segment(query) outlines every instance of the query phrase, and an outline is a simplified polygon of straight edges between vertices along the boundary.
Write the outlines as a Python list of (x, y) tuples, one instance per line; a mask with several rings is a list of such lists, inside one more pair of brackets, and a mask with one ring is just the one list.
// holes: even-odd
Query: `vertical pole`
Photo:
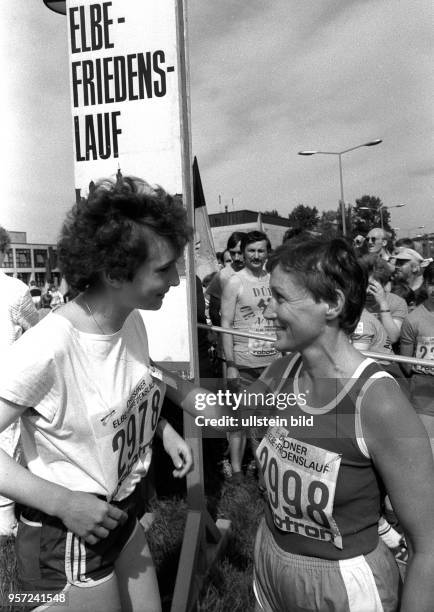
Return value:
[(347, 234), (346, 226), (345, 211), (345, 205), (343, 185), (342, 162), (342, 154), (340, 153), (338, 154), (339, 164), (340, 188), (341, 199), (340, 200), (340, 204), (342, 223), (342, 231), (344, 238)]
[(383, 206), (380, 206), (380, 210), (379, 208), (380, 214), (380, 225), (382, 229), (384, 229), (384, 225), (383, 212)]

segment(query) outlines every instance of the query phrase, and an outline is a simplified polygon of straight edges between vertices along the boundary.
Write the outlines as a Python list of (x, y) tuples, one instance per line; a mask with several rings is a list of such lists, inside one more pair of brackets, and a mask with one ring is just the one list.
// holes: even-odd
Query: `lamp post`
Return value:
[(44, 4), (50, 9), (57, 13), (61, 14), (66, 15), (66, 0), (43, 0)]
[(382, 205), (379, 207), (380, 215), (380, 224), (382, 229), (384, 229), (383, 209), (385, 208), (389, 209), (394, 208), (400, 208), (405, 206), (407, 204), (399, 204), (390, 206)]
[[(383, 209), (386, 208), (388, 209), (393, 208), (399, 208), (404, 207), (407, 205), (405, 204), (401, 204), (389, 206), (382, 204), (378, 209), (380, 213), (380, 225), (383, 230), (384, 228)], [(362, 210), (373, 211), (372, 207), (364, 206), (358, 208), (358, 210)]]
[(346, 229), (345, 206), (343, 183), (342, 162), (342, 156), (347, 153), (363, 147), (368, 147), (375, 146), (381, 143), (383, 139), (377, 139), (344, 150), (336, 152), (328, 151), (301, 151), (297, 154), (304, 156), (309, 156), (317, 154), (332, 155), (338, 156), (339, 166), (340, 190), (340, 207), (341, 213), (343, 234), (345, 237), (347, 233)]

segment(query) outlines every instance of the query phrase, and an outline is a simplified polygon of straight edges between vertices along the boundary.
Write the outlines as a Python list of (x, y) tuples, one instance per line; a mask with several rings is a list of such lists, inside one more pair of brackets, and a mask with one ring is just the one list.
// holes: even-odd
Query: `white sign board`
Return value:
[[(75, 167), (75, 187), (80, 196), (87, 196), (90, 183), (104, 177), (114, 176), (119, 169), (124, 176), (133, 175), (144, 179), (152, 185), (160, 185), (171, 194), (184, 194), (182, 153), (180, 57), (177, 40), (177, 11), (176, 0), (113, 0), (106, 2), (94, 2), (90, 0), (67, 0), (70, 81)], [(162, 346), (163, 336), (155, 333), (155, 329), (167, 327), (167, 322), (173, 315), (170, 306), (152, 314), (153, 331), (150, 335), (150, 350), (152, 358), (159, 360), (161, 355), (176, 362), (190, 363), (189, 331), (188, 327), (187, 286), (183, 283), (185, 310), (178, 309), (176, 323), (179, 337), (183, 337), (183, 342), (178, 344), (171, 337), (167, 346)]]

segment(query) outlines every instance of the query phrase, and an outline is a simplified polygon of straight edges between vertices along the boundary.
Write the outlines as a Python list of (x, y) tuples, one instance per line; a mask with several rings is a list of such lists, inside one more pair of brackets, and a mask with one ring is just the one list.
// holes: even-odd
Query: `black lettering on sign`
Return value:
[(109, 28), (113, 24), (113, 20), (109, 16), (109, 9), (113, 2), (105, 2), (101, 4), (92, 4), (85, 6), (71, 7), (69, 10), (69, 17), (71, 44), (71, 53), (77, 53), (113, 48), (113, 44), (110, 40), (110, 33)]
[(159, 80), (154, 80), (154, 92), (157, 97), (162, 97), (166, 94), (167, 90), (166, 85), (166, 75), (165, 70), (160, 68), (160, 62), (165, 64), (165, 56), (164, 51), (160, 50), (153, 53), (153, 64), (154, 72), (159, 75), (160, 79)]
[(76, 155), (76, 162), (102, 159), (106, 159), (110, 157), (117, 158), (119, 153), (118, 137), (122, 132), (117, 123), (121, 111), (117, 111), (109, 113), (99, 113), (95, 115), (74, 116), (74, 124)]
[[(167, 75), (164, 67), (165, 53), (161, 50), (153, 52), (136, 53), (111, 57), (97, 58), (71, 62), (71, 68), (73, 107), (124, 102), (154, 97), (164, 97), (167, 93)], [(167, 72), (174, 72), (174, 67), (167, 67)]]

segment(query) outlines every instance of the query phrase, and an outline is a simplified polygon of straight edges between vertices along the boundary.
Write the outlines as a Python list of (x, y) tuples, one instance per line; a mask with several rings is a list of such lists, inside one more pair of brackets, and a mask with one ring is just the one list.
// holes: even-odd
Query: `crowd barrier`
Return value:
[[(410, 365), (417, 365), (434, 369), (434, 360), (421, 359), (393, 354), (394, 353), (383, 353), (364, 351), (359, 351), (365, 356), (377, 360), (392, 362), (402, 363)], [(209, 325), (198, 323), (198, 327), (219, 333), (227, 333), (236, 336), (251, 338), (274, 342), (276, 338), (261, 333), (249, 332), (244, 332), (237, 330), (225, 328), (218, 326)]]

